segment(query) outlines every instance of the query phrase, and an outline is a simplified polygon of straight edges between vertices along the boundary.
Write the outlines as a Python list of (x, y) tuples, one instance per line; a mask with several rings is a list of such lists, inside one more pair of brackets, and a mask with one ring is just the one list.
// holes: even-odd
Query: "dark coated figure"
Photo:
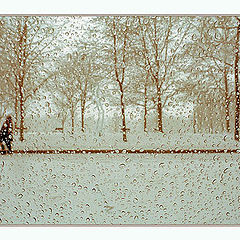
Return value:
[(2, 149), (0, 150), (4, 151), (4, 142), (8, 149), (9, 154), (10, 153), (12, 153), (11, 142), (12, 144), (13, 138), (12, 128), (13, 126), (12, 122), (12, 118), (9, 114), (6, 119), (1, 128), (0, 133), (0, 144)]

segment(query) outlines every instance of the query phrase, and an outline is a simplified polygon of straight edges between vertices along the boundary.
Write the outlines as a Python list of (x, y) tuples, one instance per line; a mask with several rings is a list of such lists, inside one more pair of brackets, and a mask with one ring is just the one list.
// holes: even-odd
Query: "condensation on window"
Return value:
[(239, 172), (240, 168), (239, 120), (240, 104), (239, 81), (240, 17), (232, 16), (0, 16), (0, 204), (0, 224), (153, 224), (239, 224), (240, 216)]

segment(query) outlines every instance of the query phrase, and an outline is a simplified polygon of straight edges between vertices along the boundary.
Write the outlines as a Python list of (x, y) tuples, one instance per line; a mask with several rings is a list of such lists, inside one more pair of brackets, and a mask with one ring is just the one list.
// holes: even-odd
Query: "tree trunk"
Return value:
[(71, 134), (74, 134), (74, 112), (73, 105), (72, 103), (71, 110), (71, 123), (72, 127)]
[(239, 44), (240, 26), (240, 21), (237, 28), (236, 42), (236, 46), (235, 61), (235, 96), (235, 100), (236, 104), (235, 109), (235, 132), (234, 136), (236, 141), (239, 141), (239, 116), (240, 104), (239, 81), (238, 71), (239, 53)]
[(82, 106), (81, 111), (81, 130), (83, 133), (85, 129), (84, 128), (84, 118), (85, 110), (84, 106)]
[(144, 132), (147, 132), (147, 85), (145, 82), (144, 97)]
[(20, 141), (23, 141), (24, 139), (24, 107), (23, 92), (23, 81), (22, 79), (19, 86), (20, 100), (19, 98), (20, 102)]
[[(213, 105), (214, 103), (213, 104), (213, 99), (210, 97), (208, 105), (209, 105), (209, 108), (207, 108), (206, 116), (206, 120), (210, 123), (208, 124), (209, 126), (209, 133), (212, 134), (214, 133), (213, 118), (213, 114), (214, 110), (215, 110)], [(216, 120), (215, 126), (219, 124), (218, 123)]]
[[(120, 81), (118, 70), (118, 66), (117, 61), (118, 63), (117, 52), (117, 39), (115, 34), (113, 34), (113, 40), (114, 58), (114, 68), (116, 79), (119, 85), (120, 91), (121, 96), (120, 97), (121, 110), (122, 116), (122, 123), (123, 141), (126, 142), (127, 142), (127, 137), (126, 130), (127, 132), (126, 125), (125, 112), (125, 108), (123, 98), (124, 100), (123, 91), (123, 85), (125, 74), (125, 60), (126, 42), (127, 40), (126, 35), (126, 31), (125, 31), (123, 47), (123, 57), (122, 62), (124, 65), (124, 67), (122, 69), (122, 80)], [(113, 30), (115, 31), (116, 29), (115, 20), (113, 20)]]
[(209, 127), (209, 133), (212, 134), (213, 134), (214, 130), (213, 123), (213, 116), (214, 115), (210, 114), (210, 118), (208, 115)]
[(161, 96), (161, 92), (159, 87), (157, 87), (157, 106), (158, 122), (158, 131), (163, 133), (163, 129), (162, 118), (162, 107)]
[(126, 125), (125, 112), (125, 108), (123, 98), (124, 98), (123, 95), (123, 89), (121, 84), (119, 84), (120, 88), (121, 96), (120, 100), (121, 104), (122, 121), (122, 125), (123, 139), (124, 142), (127, 142), (127, 136), (126, 132), (127, 130)]
[(66, 119), (62, 118), (62, 134), (64, 132), (65, 120)]
[(197, 128), (196, 119), (196, 114), (195, 110), (196, 111), (194, 106), (193, 111), (193, 132), (196, 133), (196, 126)]
[(20, 113), (20, 141), (23, 141), (24, 139), (24, 94), (23, 96), (24, 87), (25, 71), (27, 54), (26, 50), (27, 42), (27, 17), (25, 17), (22, 26), (23, 26), (23, 30), (20, 23), (19, 28), (19, 46), (20, 56), (18, 57), (19, 65), (19, 71), (17, 79), (19, 81), (18, 84), (19, 89)]
[(85, 130), (84, 126), (85, 124), (84, 118), (85, 114), (86, 97), (87, 91), (87, 81), (85, 81), (85, 86), (83, 96), (83, 98), (81, 102), (81, 131), (84, 132)]
[(226, 128), (227, 132), (230, 132), (230, 118), (229, 103), (229, 95), (228, 86), (227, 71), (226, 66), (225, 64), (224, 73), (224, 77), (225, 93), (225, 110), (226, 124)]
[[(16, 85), (15, 92), (15, 108), (14, 106), (15, 110), (15, 119), (14, 128), (15, 132), (17, 132), (18, 126), (18, 90)], [(17, 86), (17, 81), (16, 84)]]
[(74, 134), (74, 115), (73, 113), (71, 118), (72, 120), (72, 129), (71, 133)]

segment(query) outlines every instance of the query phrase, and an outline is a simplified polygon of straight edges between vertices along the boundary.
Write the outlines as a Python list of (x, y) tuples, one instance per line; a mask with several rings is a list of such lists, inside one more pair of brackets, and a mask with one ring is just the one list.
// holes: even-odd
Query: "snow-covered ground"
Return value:
[(16, 154), (0, 156), (0, 185), (0, 218), (1, 224), (23, 224), (27, 223), (36, 224), (240, 224), (240, 181), (239, 177), (240, 165), (239, 154), (162, 154), (158, 155), (138, 154), (116, 154), (56, 155), (21, 155)]
[(12, 148), (16, 150), (23, 149), (28, 149), (32, 150), (39, 149), (46, 149), (44, 150), (55, 149), (59, 150), (62, 149), (172, 149), (240, 149), (240, 143), (233, 139), (233, 134), (182, 134), (170, 133), (166, 134), (154, 132), (144, 133), (127, 133), (128, 142), (123, 142), (121, 133), (106, 133), (100, 137), (90, 132), (72, 135), (64, 133), (53, 133), (30, 132), (25, 134), (25, 142), (19, 142), (17, 135)]

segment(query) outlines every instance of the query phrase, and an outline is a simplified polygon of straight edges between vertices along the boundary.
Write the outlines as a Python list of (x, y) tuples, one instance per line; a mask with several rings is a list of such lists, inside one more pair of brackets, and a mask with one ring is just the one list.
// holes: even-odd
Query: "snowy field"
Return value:
[(13, 149), (18, 150), (24, 149), (29, 150), (43, 149), (45, 150), (54, 149), (58, 150), (67, 149), (120, 149), (185, 149), (240, 149), (240, 143), (234, 140), (233, 134), (186, 134), (182, 135), (178, 134), (166, 134), (154, 132), (145, 133), (143, 132), (137, 133), (135, 132), (127, 134), (128, 142), (123, 142), (121, 133), (106, 133), (100, 137), (92, 133), (73, 134), (75, 135), (57, 132), (46, 133), (36, 132), (30, 132), (25, 134), (25, 141), (21, 142), (18, 140), (18, 136), (15, 136), (15, 140), (13, 144)]
[(104, 154), (82, 155), (60, 155), (19, 155), (0, 155), (0, 219), (1, 224), (131, 224), (240, 224), (240, 181), (239, 177), (240, 161), (238, 154), (164, 154), (154, 155), (140, 154), (112, 155)]

